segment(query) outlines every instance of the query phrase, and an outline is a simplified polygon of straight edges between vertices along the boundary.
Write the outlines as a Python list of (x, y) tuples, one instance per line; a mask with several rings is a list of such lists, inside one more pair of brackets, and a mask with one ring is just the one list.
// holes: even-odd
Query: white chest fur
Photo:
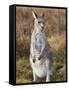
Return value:
[(31, 42), (31, 51), (30, 51), (32, 55), (32, 56), (39, 57), (39, 56), (41, 52), (42, 48), (44, 48), (46, 41), (45, 43), (46, 39), (43, 33), (41, 32), (37, 32), (35, 33), (36, 34), (32, 33)]

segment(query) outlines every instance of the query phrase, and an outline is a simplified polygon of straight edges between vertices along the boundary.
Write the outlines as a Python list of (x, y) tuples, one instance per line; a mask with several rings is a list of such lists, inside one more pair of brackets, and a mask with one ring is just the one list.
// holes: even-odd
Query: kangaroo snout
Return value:
[(41, 26), (43, 30), (44, 28), (44, 26), (41, 22)]

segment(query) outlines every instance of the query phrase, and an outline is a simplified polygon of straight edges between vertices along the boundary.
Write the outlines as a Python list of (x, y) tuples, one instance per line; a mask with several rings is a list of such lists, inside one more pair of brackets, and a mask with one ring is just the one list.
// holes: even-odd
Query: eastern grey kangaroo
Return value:
[(43, 28), (44, 30), (44, 18), (43, 17), (45, 16), (37, 16), (37, 14), (36, 13), (32, 11), (32, 13), (34, 20), (34, 29), (31, 36), (31, 40), (30, 51), (30, 63), (32, 68), (33, 74), (33, 81), (36, 81), (38, 77), (41, 78), (46, 77), (46, 82), (49, 82), (50, 80), (50, 76), (52, 73), (51, 66), (52, 62), (52, 58), (53, 56), (52, 55), (52, 51), (50, 46), (47, 40), (47, 38), (44, 33)]

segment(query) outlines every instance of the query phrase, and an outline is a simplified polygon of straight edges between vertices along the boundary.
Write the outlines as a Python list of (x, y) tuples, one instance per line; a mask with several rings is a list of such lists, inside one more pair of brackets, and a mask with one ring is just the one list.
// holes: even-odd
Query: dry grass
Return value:
[(57, 51), (61, 46), (62, 48), (65, 47), (66, 39), (65, 35), (66, 36), (65, 30), (64, 32), (61, 33), (63, 34), (52, 36), (50, 37), (52, 38), (48, 38), (48, 40), (53, 49), (55, 49)]

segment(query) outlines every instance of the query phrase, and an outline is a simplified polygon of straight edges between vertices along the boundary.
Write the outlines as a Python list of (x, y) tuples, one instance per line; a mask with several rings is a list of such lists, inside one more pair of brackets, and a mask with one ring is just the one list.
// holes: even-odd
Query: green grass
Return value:
[(17, 66), (16, 71), (16, 82), (19, 83), (27, 83), (32, 81), (32, 71), (30, 66), (28, 57), (24, 57), (26, 56), (23, 57), (16, 62), (16, 68)]
[(59, 49), (56, 53), (56, 57), (54, 63), (53, 62), (53, 67), (54, 71), (53, 69), (52, 81), (65, 81), (66, 79), (66, 52), (65, 48), (59, 48)]

